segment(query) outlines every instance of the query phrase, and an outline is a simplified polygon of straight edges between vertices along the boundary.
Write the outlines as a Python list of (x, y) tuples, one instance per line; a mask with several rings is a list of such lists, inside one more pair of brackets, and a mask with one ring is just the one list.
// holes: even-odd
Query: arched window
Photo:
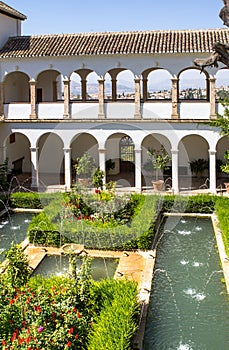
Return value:
[(130, 136), (125, 135), (127, 136), (122, 137), (120, 141), (120, 160), (123, 161), (134, 162), (134, 145), (133, 141)]
[(206, 100), (207, 98), (206, 76), (205, 74), (200, 74), (200, 71), (196, 69), (187, 69), (180, 74), (179, 83), (179, 99), (182, 100)]

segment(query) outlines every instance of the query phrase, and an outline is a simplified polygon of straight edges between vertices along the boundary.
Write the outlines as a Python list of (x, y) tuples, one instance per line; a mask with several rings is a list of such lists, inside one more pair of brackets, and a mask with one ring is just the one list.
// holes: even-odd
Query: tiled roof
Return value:
[(0, 13), (3, 13), (11, 17), (22, 20), (25, 20), (27, 17), (18, 11), (14, 9), (8, 5), (1, 1), (0, 2)]
[(99, 55), (128, 54), (160, 54), (167, 53), (171, 54), (178, 53), (207, 52), (211, 52), (212, 46), (215, 42), (229, 43), (229, 29), (223, 28), (224, 29), (186, 30), (175, 30), (127, 32), (82, 33), (78, 34), (61, 34), (49, 35), (31, 36), (11, 37), (0, 51), (0, 58), (21, 57), (61, 56)]

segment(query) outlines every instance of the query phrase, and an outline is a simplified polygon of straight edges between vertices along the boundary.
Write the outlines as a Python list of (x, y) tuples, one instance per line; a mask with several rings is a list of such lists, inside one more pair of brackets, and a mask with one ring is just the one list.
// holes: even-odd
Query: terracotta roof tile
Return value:
[(84, 55), (141, 54), (147, 53), (152, 54), (205, 52), (207, 53), (211, 52), (213, 44), (218, 41), (225, 43), (229, 43), (229, 29), (187, 30), (177, 30), (126, 32), (83, 33), (77, 34), (59, 34), (51, 35), (29, 36), (11, 37), (0, 51), (0, 58), (54, 56), (77, 56)]
[(13, 17), (21, 20), (25, 20), (27, 17), (18, 11), (1, 1), (0, 2), (0, 13), (3, 13), (11, 17)]

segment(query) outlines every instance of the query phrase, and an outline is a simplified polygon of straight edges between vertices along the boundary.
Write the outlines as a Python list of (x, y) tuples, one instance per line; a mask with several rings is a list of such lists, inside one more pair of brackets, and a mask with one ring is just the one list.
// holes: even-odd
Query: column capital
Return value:
[(63, 151), (66, 153), (70, 152), (71, 150), (71, 148), (66, 148), (68, 147), (64, 148), (63, 147)]
[(106, 148), (99, 148), (98, 150), (99, 154), (100, 152), (101, 154), (106, 152)]
[(31, 152), (35, 152), (39, 150), (39, 147), (30, 147)]
[(171, 152), (172, 155), (177, 155), (179, 153), (178, 149), (172, 149)]
[(140, 83), (141, 79), (140, 77), (136, 76), (134, 78), (134, 82), (136, 83)]
[(208, 151), (210, 156), (211, 155), (215, 155), (217, 153), (216, 150), (212, 150), (210, 149)]
[(34, 79), (30, 79), (29, 82), (30, 85), (36, 85), (37, 81)]

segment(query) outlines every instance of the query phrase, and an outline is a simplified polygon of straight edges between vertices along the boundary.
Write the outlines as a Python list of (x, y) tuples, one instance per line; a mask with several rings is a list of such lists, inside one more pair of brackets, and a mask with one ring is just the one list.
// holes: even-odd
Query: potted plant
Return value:
[(107, 174), (109, 171), (114, 169), (115, 167), (115, 163), (112, 159), (108, 159), (107, 161), (106, 159), (106, 170)]
[(209, 168), (209, 165), (208, 160), (207, 160), (200, 158), (199, 159), (189, 162), (191, 170), (191, 172), (195, 174), (195, 176), (202, 176), (202, 175), (204, 171), (205, 170)]
[(88, 183), (92, 176), (92, 174), (94, 171), (96, 167), (95, 162), (92, 156), (87, 152), (85, 152), (82, 157), (77, 158), (76, 164), (74, 164), (75, 171), (79, 181), (89, 184)]
[(149, 159), (144, 166), (145, 171), (146, 170), (150, 170), (155, 169), (155, 180), (152, 181), (153, 186), (156, 191), (161, 191), (162, 188), (165, 180), (159, 179), (159, 171), (161, 171), (167, 169), (167, 164), (171, 159), (170, 155), (168, 153), (163, 145), (162, 145), (160, 149), (155, 149), (149, 148), (147, 151), (148, 156), (149, 154)]

